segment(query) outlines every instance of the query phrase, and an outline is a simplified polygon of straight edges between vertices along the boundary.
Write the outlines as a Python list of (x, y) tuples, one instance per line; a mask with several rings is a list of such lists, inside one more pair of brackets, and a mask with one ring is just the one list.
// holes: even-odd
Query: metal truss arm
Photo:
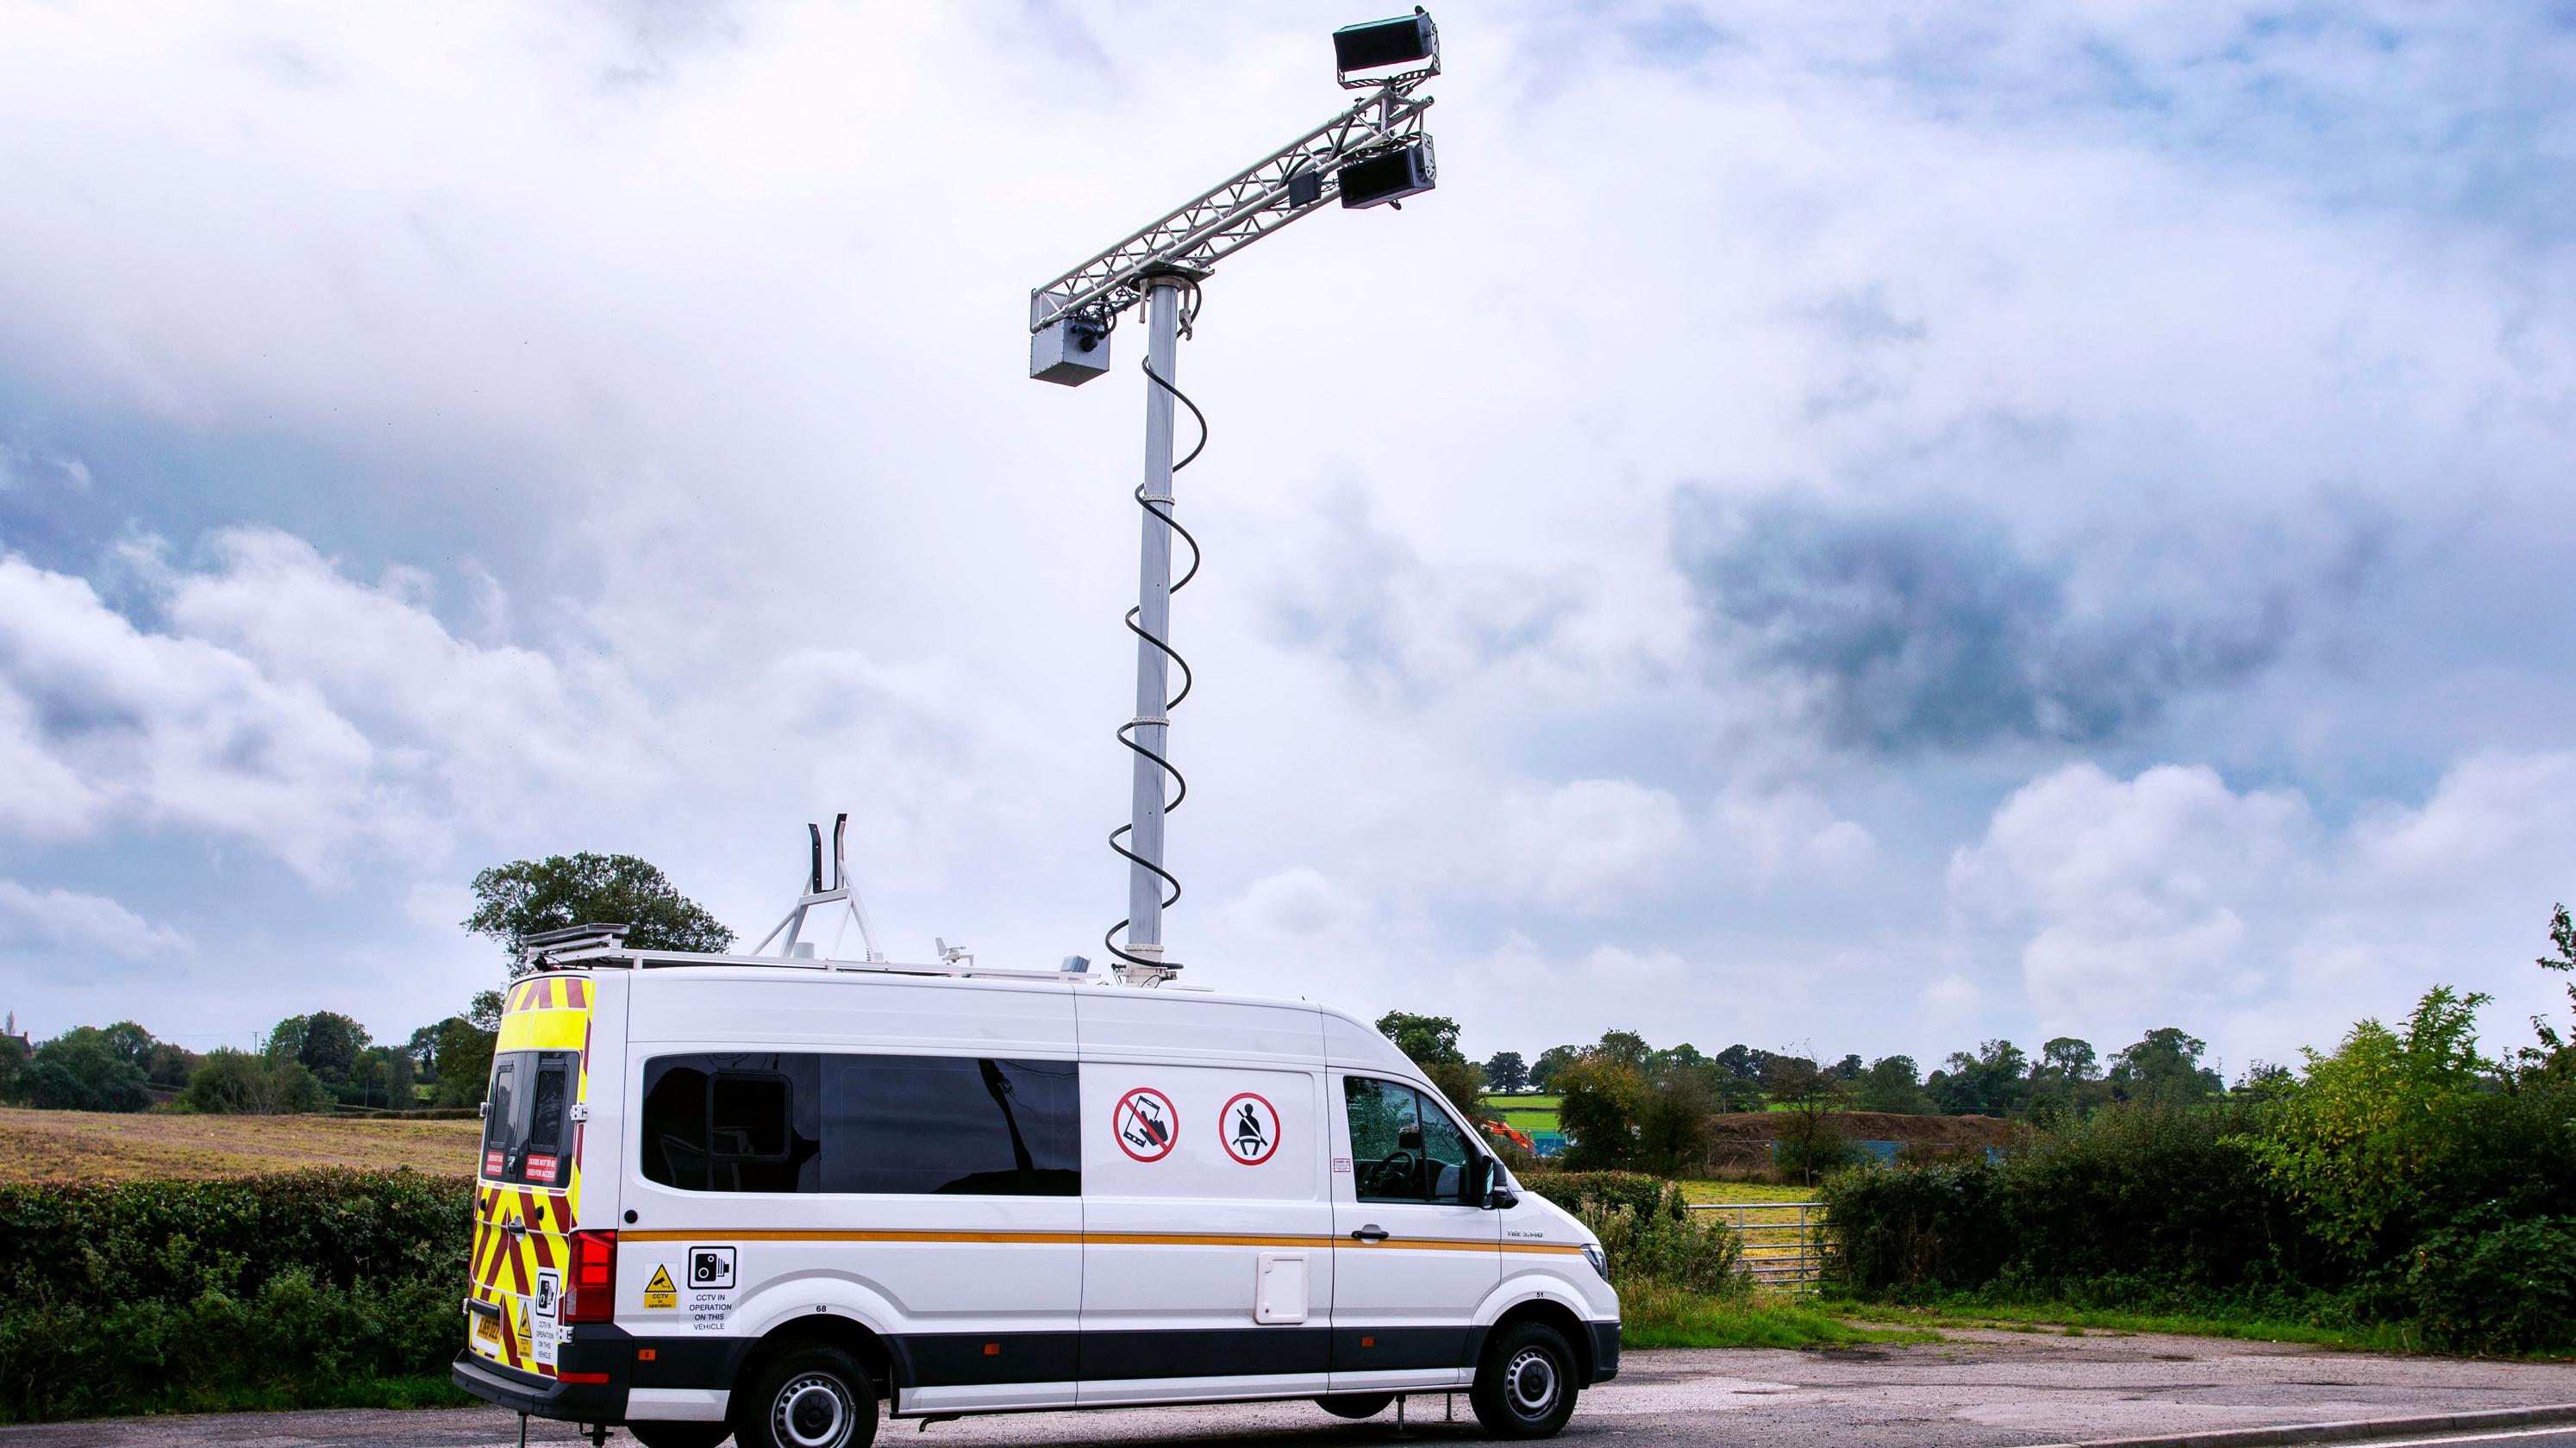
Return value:
[[(1138, 280), (1152, 269), (1176, 265), (1203, 274), (1219, 260), (1339, 197), (1341, 165), (1410, 143), (1423, 134), (1423, 115), (1433, 100), (1411, 94), (1426, 74), (1399, 79), (1084, 263), (1032, 291), (1029, 329), (1033, 334), (1067, 311), (1086, 312), (1104, 321), (1143, 299)], [(1309, 176), (1310, 195), (1292, 191), (1292, 179)]]

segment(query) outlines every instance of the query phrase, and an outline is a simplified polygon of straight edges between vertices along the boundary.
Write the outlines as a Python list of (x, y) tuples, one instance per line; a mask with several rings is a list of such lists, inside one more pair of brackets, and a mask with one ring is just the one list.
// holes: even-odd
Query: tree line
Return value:
[[(376, 1042), (366, 1027), (346, 1013), (325, 1009), (281, 1019), (254, 1050), (220, 1047), (200, 1054), (159, 1038), (137, 1021), (78, 1027), (33, 1044), (13, 1032), (0, 1034), (0, 1103), (46, 1109), (129, 1112), (146, 1110), (165, 1095), (185, 1110), (224, 1114), (293, 1114), (355, 1108), (474, 1107), (484, 1099), (504, 1001), (500, 988), (476, 991), (463, 1011), (412, 1030), (400, 1045)], [(629, 924), (628, 942), (641, 948), (719, 951), (731, 946), (733, 933), (676, 890), (657, 868), (633, 856), (583, 853), (512, 862), (479, 872), (472, 884), (477, 906), (462, 926), (505, 947), (512, 979), (525, 972), (521, 947), (527, 935), (576, 924), (614, 922)]]
[[(1954, 1052), (1926, 1078), (1912, 1055), (1896, 1054), (1866, 1062), (1855, 1052), (1828, 1064), (1812, 1056), (1768, 1051), (1737, 1043), (1711, 1056), (1689, 1043), (1658, 1049), (1636, 1032), (1612, 1029), (1591, 1045), (1554, 1045), (1527, 1064), (1520, 1052), (1506, 1051), (1474, 1064), (1477, 1094), (1561, 1094), (1570, 1081), (1605, 1063), (1635, 1073), (1647, 1083), (1686, 1081), (1718, 1111), (1757, 1111), (1826, 1091), (1848, 1109), (1905, 1114), (2015, 1115), (2143, 1100), (2189, 1102), (2228, 1093), (2218, 1071), (2202, 1062), (2207, 1043), (2178, 1027), (2161, 1027), (2105, 1058), (2086, 1040), (2063, 1036), (2046, 1041), (2035, 1059), (2009, 1039), (1986, 1040), (1973, 1051)], [(1398, 1012), (1379, 1023), (1400, 1045), (1445, 1026), (1455, 1059), (1455, 1022)], [(2276, 1088), (2287, 1072), (2258, 1062), (2233, 1089), (2257, 1093)]]

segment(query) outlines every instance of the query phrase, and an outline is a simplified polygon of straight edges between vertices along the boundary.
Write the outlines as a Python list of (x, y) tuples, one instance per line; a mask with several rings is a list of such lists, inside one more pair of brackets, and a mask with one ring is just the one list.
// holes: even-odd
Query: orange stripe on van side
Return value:
[[(621, 1231), (620, 1241), (636, 1243), (705, 1241), (836, 1242), (1099, 1245), (1106, 1246), (1239, 1246), (1293, 1248), (1331, 1248), (1343, 1246), (1343, 1239), (1332, 1236), (1202, 1234), (1009, 1232), (793, 1229), (756, 1229), (739, 1231)], [(1427, 1238), (1393, 1238), (1381, 1243), (1350, 1243), (1374, 1250), (1499, 1251), (1576, 1254), (1580, 1245)]]

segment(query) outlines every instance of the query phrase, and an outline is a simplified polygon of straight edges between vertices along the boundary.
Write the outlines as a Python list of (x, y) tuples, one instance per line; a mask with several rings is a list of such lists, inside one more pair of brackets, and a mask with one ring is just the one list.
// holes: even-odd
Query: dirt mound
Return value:
[[(1849, 1141), (1885, 1141), (1942, 1148), (2013, 1145), (2022, 1129), (2012, 1121), (1982, 1116), (1942, 1116), (1853, 1111), (1830, 1112), (1825, 1119), (1836, 1134)], [(1741, 1112), (1712, 1115), (1707, 1130), (1713, 1142), (1774, 1141), (1795, 1130), (1793, 1112)]]

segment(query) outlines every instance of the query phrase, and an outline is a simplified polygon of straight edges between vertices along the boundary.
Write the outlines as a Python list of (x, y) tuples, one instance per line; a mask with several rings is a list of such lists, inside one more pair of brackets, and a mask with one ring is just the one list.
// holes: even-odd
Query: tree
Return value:
[(31, 1053), (26, 1042), (14, 1033), (0, 1033), (0, 1102), (16, 1102), (19, 1098), (21, 1081)]
[(480, 871), (471, 884), (478, 905), (462, 924), (466, 930), (501, 941), (507, 950), (513, 979), (527, 970), (521, 949), (527, 936), (581, 924), (621, 923), (630, 926), (625, 943), (639, 949), (722, 952), (734, 942), (735, 934), (702, 907), (680, 894), (658, 868), (634, 856), (581, 853), (535, 861), (519, 860)]
[(2043, 1108), (2050, 1113), (2080, 1112), (2094, 1104), (2099, 1093), (2094, 1082), (2099, 1073), (2095, 1050), (2089, 1042), (2073, 1037), (2057, 1037), (2043, 1044), (2039, 1061), (2030, 1068), (2029, 1094), (2035, 1110)]
[(1723, 1050), (1712, 1061), (1716, 1074), (1713, 1080), (1725, 1109), (1732, 1111), (1760, 1110), (1763, 1106), (1762, 1084), (1764, 1069), (1770, 1053), (1738, 1043)]
[(1586, 1053), (1597, 1055), (1644, 1073), (1649, 1067), (1655, 1052), (1638, 1033), (1612, 1029), (1604, 1033), (1600, 1041)]
[(1636, 1164), (1639, 1151), (1639, 1122), (1647, 1104), (1649, 1086), (1638, 1067), (1593, 1051), (1557, 1072), (1554, 1083), (1562, 1098), (1559, 1109), (1560, 1128), (1568, 1139), (1564, 1165), (1574, 1170), (1627, 1170)]
[(1774, 1055), (1766, 1062), (1765, 1091), (1784, 1119), (1777, 1137), (1779, 1164), (1783, 1172), (1811, 1186), (1818, 1176), (1846, 1163), (1849, 1153), (1847, 1139), (1831, 1117), (1847, 1105), (1849, 1083), (1805, 1056)]
[(2043, 1045), (2040, 1062), (2035, 1071), (2046, 1071), (2058, 1079), (2069, 1082), (2079, 1082), (2093, 1080), (2099, 1072), (2095, 1050), (2089, 1042), (2073, 1037), (2052, 1038)]
[(1530, 1072), (1530, 1085), (1535, 1091), (1548, 1092), (1556, 1089), (1558, 1075), (1582, 1056), (1581, 1048), (1571, 1045), (1560, 1045), (1549, 1048), (1542, 1052)]
[(1408, 1058), (1421, 1065), (1464, 1063), (1466, 1059), (1458, 1045), (1460, 1027), (1454, 1019), (1392, 1011), (1377, 1019), (1376, 1028), (1396, 1045)]
[(119, 1056), (140, 1069), (148, 1070), (152, 1054), (158, 1043), (152, 1033), (133, 1020), (119, 1021), (98, 1031), (102, 1042)]
[(433, 1083), (438, 1079), (436, 1053), (438, 1026), (434, 1024), (415, 1029), (405, 1050), (412, 1063), (415, 1078), (421, 1081)]
[(1668, 1072), (1697, 1070), (1709, 1065), (1709, 1059), (1694, 1046), (1686, 1042), (1676, 1046), (1652, 1052), (1644, 1066), (1650, 1077), (1658, 1077)]
[(273, 1060), (292, 1060), (305, 1067), (326, 1083), (347, 1084), (360, 1056), (370, 1044), (369, 1033), (354, 1019), (336, 1012), (324, 1011), (281, 1020), (271, 1033), (263, 1053)]
[(2026, 1055), (2009, 1040), (1989, 1040), (1980, 1045), (1978, 1054), (1954, 1053), (1947, 1059), (1947, 1073), (1935, 1073), (1930, 1091), (1937, 1106), (1947, 1114), (2004, 1114), (2020, 1106), (2027, 1095)]
[(475, 1106), (484, 1100), (488, 1088), (497, 1029), (477, 1025), (470, 1015), (450, 1017), (438, 1024), (436, 1056), (440, 1069), (434, 1104), (444, 1107)]
[(361, 1105), (380, 1105), (397, 1110), (414, 1106), (412, 1063), (407, 1050), (386, 1046), (371, 1046), (362, 1053), (349, 1074), (350, 1083), (359, 1088)]
[(2206, 1043), (2174, 1026), (2150, 1030), (2145, 1037), (2117, 1054), (2107, 1078), (2115, 1099), (2180, 1105), (2196, 1102), (2223, 1092), (2223, 1082), (2216, 1072), (2198, 1065)]
[(1483, 1065), (1489, 1089), (1502, 1094), (1517, 1094), (1529, 1089), (1530, 1074), (1519, 1053), (1511, 1051), (1498, 1052)]
[(309, 1070), (295, 1060), (273, 1058), (230, 1048), (218, 1048), (207, 1053), (188, 1083), (181, 1100), (190, 1110), (210, 1114), (248, 1114), (271, 1115), (326, 1111), (331, 1107), (331, 1094)]
[(2254, 1102), (2268, 1102), (2286, 1099), (2297, 1087), (2296, 1074), (2287, 1066), (2258, 1059), (2251, 1063), (2229, 1093), (2237, 1099)]
[(145, 1067), (148, 1081), (154, 1087), (169, 1090), (182, 1089), (200, 1062), (199, 1055), (169, 1042), (160, 1042), (153, 1047)]
[(2378, 1259), (2382, 1234), (2392, 1226), (2436, 1220), (2443, 1214), (2429, 1189), (2446, 1157), (2474, 1144), (2463, 1123), (2485, 1093), (2491, 1065), (2476, 1052), (2475, 1013), (2490, 997), (2438, 987), (2423, 996), (2404, 1025), (2394, 1031), (2372, 1018), (2355, 1025), (2332, 1056), (2307, 1049), (2304, 1079), (2292, 1090), (2270, 1130), (2245, 1142), (2273, 1179), (2299, 1206), (2310, 1230), (2358, 1264)]
[(1675, 1067), (1654, 1076), (1636, 1118), (1636, 1164), (1640, 1169), (1669, 1177), (1701, 1174), (1707, 1159), (1707, 1123), (1717, 1101), (1706, 1068)]
[(38, 1046), (18, 1080), (20, 1099), (37, 1108), (110, 1112), (137, 1112), (152, 1104), (143, 1070), (108, 1043), (104, 1032), (84, 1027)]
[(1481, 1120), (1486, 1114), (1481, 1098), (1484, 1084), (1484, 1071), (1466, 1058), (1458, 1045), (1459, 1024), (1449, 1018), (1390, 1012), (1378, 1019), (1376, 1027), (1418, 1065), (1458, 1112), (1472, 1121)]
[[(2525, 1071), (2552, 1076), (2576, 1072), (2576, 1048), (2555, 1028), (2536, 1015), (2530, 1018), (2539, 1046), (2519, 1048), (2517, 1055)], [(2576, 922), (2564, 904), (2554, 906), (2549, 934), (2556, 955), (2536, 958), (2535, 963), (2545, 970), (2576, 974)], [(2566, 988), (2572, 1007), (2576, 1007), (2576, 982)]]
[(1857, 1105), (1863, 1110), (1905, 1114), (1929, 1114), (1934, 1108), (1920, 1085), (1918, 1067), (1912, 1057), (1900, 1054), (1882, 1058), (1870, 1064), (1856, 1086)]
[(1857, 1082), (1866, 1070), (1862, 1057), (1855, 1052), (1847, 1055), (1831, 1068), (1834, 1075), (1845, 1082)]

